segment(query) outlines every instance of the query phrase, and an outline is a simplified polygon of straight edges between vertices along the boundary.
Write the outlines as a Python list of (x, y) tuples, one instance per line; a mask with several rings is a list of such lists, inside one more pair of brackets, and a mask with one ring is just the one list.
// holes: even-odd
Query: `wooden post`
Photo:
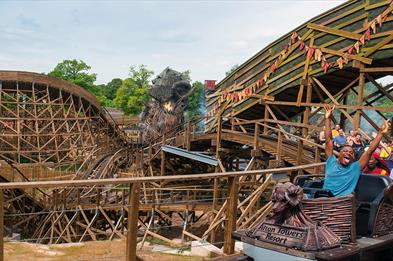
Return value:
[(129, 261), (133, 261), (137, 260), (136, 250), (137, 248), (137, 228), (138, 224), (139, 204), (139, 193), (140, 183), (131, 183), (129, 187), (128, 204), (128, 222), (127, 227), (126, 260)]
[[(160, 175), (163, 176), (165, 175), (165, 161), (166, 161), (165, 157), (165, 153), (161, 148), (161, 160), (160, 171)], [(163, 137), (162, 142), (162, 146), (165, 145), (166, 138), (165, 137), (165, 132), (162, 137)]]
[(234, 239), (232, 237), (232, 232), (236, 230), (237, 212), (238, 193), (239, 187), (239, 177), (228, 177), (228, 195), (227, 214), (226, 212), (227, 219), (224, 231), (224, 253), (229, 255), (234, 253), (234, 249), (235, 243)]
[[(218, 184), (219, 186), (219, 182), (218, 178), (214, 178), (213, 196), (212, 209), (214, 211), (218, 209), (218, 199), (219, 189)], [(215, 240), (215, 231), (214, 228), (210, 234), (210, 242), (213, 244)]]
[(277, 166), (275, 167), (280, 167), (281, 165), (281, 156), (282, 152), (281, 154), (282, 148), (282, 134), (280, 130), (278, 133), (277, 149), (277, 153), (276, 158)]
[(363, 63), (362, 65), (361, 63), (359, 66), (360, 71), (359, 76), (359, 82), (357, 100), (357, 104), (358, 108), (357, 108), (354, 120), (354, 127), (356, 130), (360, 128), (361, 122), (361, 109), (360, 109), (363, 103), (364, 84), (365, 82), (365, 73), (361, 71), (364, 67)]
[(4, 192), (1, 188), (0, 193), (0, 261), (3, 261), (4, 259), (4, 243), (3, 239), (4, 237), (3, 233), (4, 229), (4, 210), (3, 193)]
[(269, 114), (268, 109), (266, 104), (263, 106), (265, 106), (264, 109), (264, 124), (265, 124), (263, 128), (263, 134), (265, 134), (266, 135), (268, 131), (268, 127), (266, 125), (268, 124), (267, 120), (269, 119)]
[(259, 131), (259, 124), (257, 123), (255, 123), (254, 138), (254, 148), (255, 150), (258, 149), (258, 145)]

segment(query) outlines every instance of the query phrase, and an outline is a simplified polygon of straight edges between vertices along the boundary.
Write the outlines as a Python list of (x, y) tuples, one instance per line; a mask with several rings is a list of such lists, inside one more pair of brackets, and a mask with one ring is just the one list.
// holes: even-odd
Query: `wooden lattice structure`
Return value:
[[(207, 239), (216, 245), (225, 238), (224, 252), (231, 253), (233, 249), (230, 233), (222, 231), (222, 225), (231, 226), (232, 231), (254, 225), (270, 211), (272, 204), (263, 200), (268, 198), (273, 176), (268, 168), (280, 167), (273, 172), (293, 177), (298, 172), (323, 173), (321, 151), (324, 147), (309, 138), (322, 129), (323, 119), (320, 112), (325, 102), (336, 104), (339, 113), (334, 120), (344, 126), (358, 129), (366, 139), (370, 135), (359, 129), (364, 121), (377, 129), (378, 121), (366, 112), (372, 111), (383, 120), (393, 109), (393, 83), (382, 87), (376, 80), (393, 73), (393, 22), (391, 1), (352, 0), (316, 17), (264, 48), (219, 83), (216, 90), (207, 96), (206, 132), (197, 132), (198, 123), (187, 123), (164, 134), (155, 141), (143, 141), (144, 149), (132, 150), (133, 168), (129, 172), (118, 173), (120, 177), (140, 177), (139, 198), (116, 186), (116, 178), (109, 183), (93, 183), (92, 179), (106, 178), (106, 171), (115, 167), (123, 158), (120, 154), (127, 152), (126, 139), (92, 95), (77, 86), (44, 75), (19, 72), (0, 72), (0, 156), (10, 164), (57, 167), (93, 162), (76, 177), (89, 180), (90, 188), (70, 188), (66, 183), (50, 193), (23, 191), (37, 205), (36, 209), (47, 209), (51, 214), (41, 218), (32, 236), (38, 242), (72, 242), (92, 239), (122, 237), (129, 218), (133, 223), (133, 229), (143, 231), (143, 241), (150, 235), (175, 245), (175, 241), (163, 236), (161, 228), (176, 226), (174, 216), (182, 220), (180, 235), (183, 239)], [(163, 145), (204, 153), (217, 159), (218, 166), (207, 166), (186, 158), (164, 152)], [(141, 207), (137, 213), (126, 210), (131, 200)], [(200, 173), (179, 180), (169, 176), (173, 174), (189, 174)], [(10, 220), (11, 225), (28, 223), (30, 219)], [(18, 197), (22, 191), (16, 190), (4, 194)], [(374, 86), (369, 94), (364, 93), (368, 82)], [(205, 228), (195, 229), (202, 220)], [(377, 104), (384, 99), (389, 101), (382, 106)], [(5, 205), (9, 206), (13, 200), (9, 199)], [(11, 208), (8, 212), (21, 211)], [(292, 165), (307, 165), (300, 168)], [(235, 175), (229, 171), (239, 171)]]
[(36, 164), (55, 167), (71, 165), (83, 162), (88, 155), (99, 149), (110, 151), (125, 145), (126, 141), (123, 135), (101, 107), (98, 101), (92, 94), (81, 88), (65, 81), (39, 74), (23, 72), (0, 71), (0, 155), (2, 160), (6, 160), (14, 164)]

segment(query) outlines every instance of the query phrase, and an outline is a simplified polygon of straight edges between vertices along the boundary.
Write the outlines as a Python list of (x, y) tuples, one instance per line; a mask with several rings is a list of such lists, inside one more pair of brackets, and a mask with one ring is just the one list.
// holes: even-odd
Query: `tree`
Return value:
[(94, 83), (96, 80), (96, 74), (92, 73), (89, 73), (91, 67), (84, 62), (85, 61), (79, 60), (74, 59), (72, 60), (64, 60), (56, 65), (56, 66), (48, 75), (62, 79), (68, 81), (77, 85), (89, 91), (97, 96), (99, 94), (99, 90), (95, 87)]
[(205, 97), (204, 86), (202, 82), (198, 81), (197, 81), (192, 84), (192, 92), (188, 98), (188, 102), (187, 115), (189, 119), (200, 117), (203, 115), (203, 111), (205, 102)]
[(117, 107), (122, 109), (126, 114), (136, 115), (140, 113), (145, 105), (150, 99), (150, 97), (148, 93), (149, 89), (149, 78), (153, 75), (153, 71), (149, 70), (145, 65), (141, 65), (137, 68), (133, 67), (135, 66), (130, 67), (130, 77), (122, 81), (122, 83), (116, 92), (114, 102)]
[(240, 67), (238, 66), (240, 65), (236, 64), (232, 66), (230, 70), (225, 72), (226, 77), (227, 76), (231, 74), (233, 72), (238, 68)]
[(105, 85), (102, 86), (102, 93), (107, 99), (111, 100), (115, 99), (117, 89), (121, 86), (122, 82), (122, 79), (118, 78), (115, 78), (113, 79)]

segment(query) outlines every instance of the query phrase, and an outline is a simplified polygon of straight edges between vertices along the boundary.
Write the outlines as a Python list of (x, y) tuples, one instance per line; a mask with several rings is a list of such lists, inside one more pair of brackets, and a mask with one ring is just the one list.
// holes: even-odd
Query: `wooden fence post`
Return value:
[(228, 177), (228, 198), (227, 211), (226, 215), (227, 217), (227, 221), (225, 225), (224, 234), (224, 254), (233, 254), (234, 252), (235, 241), (232, 237), (232, 232), (236, 230), (237, 212), (238, 195), (239, 185), (239, 177)]
[(139, 205), (139, 193), (140, 183), (138, 182), (136, 183), (131, 183), (129, 188), (128, 203), (128, 222), (127, 227), (126, 260), (129, 261), (133, 261), (137, 260), (136, 250), (137, 248), (137, 227), (138, 223)]
[(4, 209), (3, 194), (4, 190), (2, 188), (0, 191), (0, 261), (3, 261), (4, 259), (4, 240), (3, 242), (4, 234), (3, 235), (4, 228)]

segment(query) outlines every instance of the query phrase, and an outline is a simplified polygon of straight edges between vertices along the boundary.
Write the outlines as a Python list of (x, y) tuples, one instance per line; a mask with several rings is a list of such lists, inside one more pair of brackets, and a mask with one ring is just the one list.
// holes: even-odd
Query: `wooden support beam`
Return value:
[[(264, 191), (270, 183), (272, 178), (272, 175), (268, 175), (265, 180), (263, 184), (256, 190), (258, 192), (254, 193), (253, 192), (253, 196), (250, 201), (250, 202), (245, 209), (241, 215), (237, 220), (236, 223), (237, 227), (239, 227), (243, 221), (250, 212), (253, 207), (254, 207), (256, 202), (260, 199), (260, 196)], [(240, 203), (238, 207), (239, 209), (240, 205)]]
[(126, 261), (133, 261), (137, 260), (136, 249), (137, 251), (137, 235), (139, 208), (139, 193), (140, 183), (139, 182), (135, 183), (131, 183), (129, 187), (128, 204), (128, 219), (127, 228)]
[[(349, 55), (347, 54), (349, 59), (350, 59), (361, 62), (365, 64), (372, 64), (373, 59), (363, 57), (358, 55)], [(339, 57), (343, 57), (344, 56), (344, 52), (342, 51), (338, 51), (331, 49), (323, 47), (320, 48), (323, 53), (326, 53), (339, 56)]]
[(366, 73), (365, 75), (367, 78), (368, 79), (372, 82), (375, 87), (377, 87), (377, 89), (393, 102), (393, 96), (380, 85), (372, 76)]
[[(308, 76), (310, 62), (312, 57), (307, 56), (304, 69), (303, 74), (300, 85), (298, 94), (297, 101), (296, 103), (299, 108), (301, 102), (302, 102), (303, 93), (305, 82)], [(314, 38), (313, 35), (311, 35), (310, 44), (311, 47), (313, 47), (314, 42)]]
[(236, 231), (237, 210), (237, 206), (239, 189), (239, 177), (229, 177), (228, 180), (228, 202), (226, 216), (227, 216), (227, 220), (224, 231), (224, 254), (234, 254), (234, 249), (235, 242), (232, 236), (232, 232)]
[(393, 67), (374, 67), (372, 68), (364, 68), (360, 69), (360, 72), (365, 73), (393, 73)]
[(375, 45), (368, 50), (364, 53), (364, 57), (368, 57), (377, 51), (382, 47), (388, 44), (392, 41), (393, 41), (393, 34), (386, 37)]
[[(355, 118), (353, 125), (356, 130), (360, 129), (361, 121), (362, 110), (360, 108), (363, 104), (364, 82), (365, 84), (365, 73), (360, 72), (359, 75), (359, 83), (357, 91), (357, 106), (359, 106), (356, 111)], [(360, 69), (364, 68), (364, 65), (360, 64)]]
[(359, 34), (355, 33), (338, 29), (327, 27), (328, 26), (318, 25), (313, 23), (309, 23), (307, 26), (308, 28), (316, 30), (330, 34), (355, 40), (360, 40), (358, 39), (362, 36)]
[(0, 261), (4, 261), (4, 194), (3, 196), (4, 190), (1, 189), (0, 192)]

